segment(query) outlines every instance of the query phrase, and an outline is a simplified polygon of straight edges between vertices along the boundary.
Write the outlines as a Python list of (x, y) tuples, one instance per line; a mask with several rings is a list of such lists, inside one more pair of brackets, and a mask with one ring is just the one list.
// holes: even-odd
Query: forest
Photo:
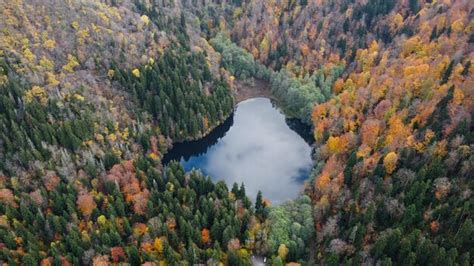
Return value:
[[(468, 0), (408, 1), (386, 0), (280, 0), (270, 1), (248, 0), (97, 0), (41, 2), (30, 0), (0, 1), (0, 264), (5, 265), (252, 265), (254, 255), (265, 257), (267, 265), (472, 265), (474, 261), (474, 122), (474, 3)], [(251, 199), (246, 192), (246, 184), (216, 182), (198, 170), (186, 172), (179, 162), (163, 164), (162, 159), (175, 143), (203, 138), (234, 113), (236, 83), (256, 80), (266, 83), (287, 118), (296, 118), (311, 126), (314, 137), (312, 160), (314, 165), (297, 198), (278, 205), (270, 203), (262, 193)]]

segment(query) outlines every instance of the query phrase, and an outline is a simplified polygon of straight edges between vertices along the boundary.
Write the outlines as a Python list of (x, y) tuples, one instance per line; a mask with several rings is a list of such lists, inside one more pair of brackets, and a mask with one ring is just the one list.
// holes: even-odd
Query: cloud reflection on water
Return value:
[(239, 104), (234, 115), (234, 123), (226, 135), (222, 138), (203, 155), (191, 157), (188, 161), (180, 160), (186, 169), (198, 168), (216, 180), (225, 180), (230, 187), (235, 182), (245, 184), (247, 194), (253, 200), (260, 189), (264, 196), (276, 204), (296, 197), (301, 188), (302, 180), (307, 177), (312, 166), (311, 153), (311, 147), (295, 132), (291, 130), (285, 122), (285, 117), (276, 109), (272, 105), (269, 99), (263, 98), (254, 98)]

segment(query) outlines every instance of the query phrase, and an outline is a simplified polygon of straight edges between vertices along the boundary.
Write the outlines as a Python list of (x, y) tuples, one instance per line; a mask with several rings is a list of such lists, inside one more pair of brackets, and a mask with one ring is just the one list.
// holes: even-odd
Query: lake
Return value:
[(222, 124), (205, 137), (199, 140), (173, 144), (173, 148), (164, 156), (162, 163), (166, 164), (172, 160), (180, 161), (186, 171), (199, 168), (203, 173), (212, 177), (214, 181), (223, 180), (231, 187), (235, 181), (239, 184), (244, 183), (248, 195), (254, 202), (257, 192), (261, 190), (265, 199), (269, 199), (274, 204), (278, 204), (290, 199), (295, 199), (302, 189), (302, 185), (309, 175), (312, 167), (311, 130), (308, 126), (295, 119), (287, 119), (269, 98), (253, 98), (242, 102), (237, 105), (233, 114)]

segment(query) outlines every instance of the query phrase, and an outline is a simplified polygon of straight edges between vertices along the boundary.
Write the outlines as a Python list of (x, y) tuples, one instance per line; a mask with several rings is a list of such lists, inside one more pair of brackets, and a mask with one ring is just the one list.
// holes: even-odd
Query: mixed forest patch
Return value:
[[(292, 262), (304, 265), (375, 264), (387, 265), (472, 264), (474, 251), (473, 198), (474, 100), (474, 6), (472, 1), (288, 0), (179, 1), (117, 0), (58, 1), (50, 3), (27, 0), (0, 2), (0, 262), (15, 265), (49, 265), (129, 263), (133, 265), (216, 263), (249, 266), (251, 254), (265, 255), (273, 266)], [(173, 142), (202, 137), (228, 117), (237, 101), (254, 96), (274, 97), (288, 117), (296, 117), (314, 128), (315, 166), (300, 198), (274, 207), (260, 193), (254, 203), (246, 196), (245, 185), (228, 187), (222, 182), (214, 183), (197, 171), (186, 173), (177, 162), (164, 167), (160, 160)]]

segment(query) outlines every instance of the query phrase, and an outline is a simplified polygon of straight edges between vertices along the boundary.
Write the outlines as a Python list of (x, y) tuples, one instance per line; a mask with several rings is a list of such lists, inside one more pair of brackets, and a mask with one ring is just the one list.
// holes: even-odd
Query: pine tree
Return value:
[(255, 209), (257, 216), (258, 214), (260, 218), (263, 218), (264, 216), (264, 205), (262, 196), (262, 192), (259, 190), (257, 194), (255, 205)]

